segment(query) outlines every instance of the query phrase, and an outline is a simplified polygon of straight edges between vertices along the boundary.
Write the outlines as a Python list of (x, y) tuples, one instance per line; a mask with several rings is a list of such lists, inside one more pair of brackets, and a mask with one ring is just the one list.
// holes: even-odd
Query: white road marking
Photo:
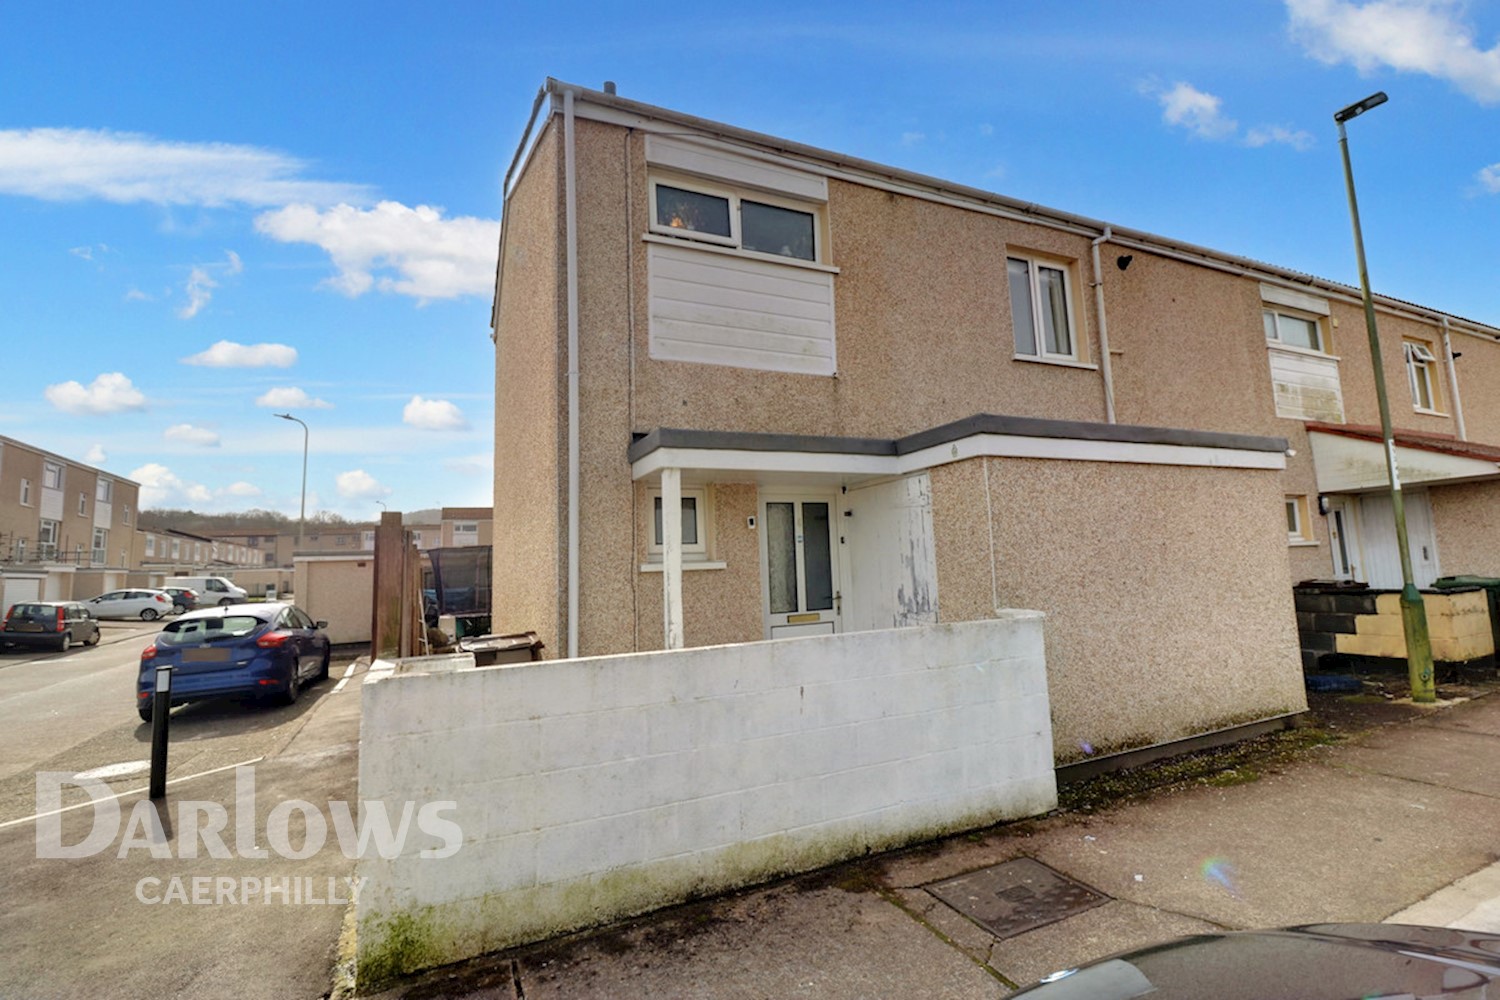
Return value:
[[(144, 786), (96, 798), (91, 797), (88, 801), (30, 816), (0, 823), (0, 830), (30, 822), (50, 816), (57, 815), (93, 805), (98, 802), (122, 798), (126, 796), (149, 791), (149, 786)], [(264, 755), (250, 760), (168, 780), (165, 785), (174, 785), (191, 780), (254, 764), (264, 760)]]
[(351, 663), (347, 668), (345, 672), (333, 689), (331, 693), (336, 694), (340, 692), (346, 685), (351, 676), (354, 674), (357, 664)]
[(91, 769), (74, 775), (74, 780), (87, 779), (105, 779), (121, 777), (150, 770), (150, 760), (137, 760), (107, 765)]

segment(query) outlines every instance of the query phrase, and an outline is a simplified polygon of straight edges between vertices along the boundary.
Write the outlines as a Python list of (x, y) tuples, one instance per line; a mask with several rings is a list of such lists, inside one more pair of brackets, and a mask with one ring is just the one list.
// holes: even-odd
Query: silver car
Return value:
[(175, 609), (172, 596), (163, 590), (139, 588), (111, 591), (84, 602), (97, 619), (118, 619), (139, 618), (146, 621), (151, 621), (169, 614)]

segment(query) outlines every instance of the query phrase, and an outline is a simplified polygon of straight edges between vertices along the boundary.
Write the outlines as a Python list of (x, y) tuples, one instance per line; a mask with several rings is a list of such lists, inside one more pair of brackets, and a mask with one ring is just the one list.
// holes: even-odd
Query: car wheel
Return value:
[(154, 621), (159, 617), (158, 612), (153, 608), (145, 608), (140, 613), (140, 618), (145, 621)]
[(317, 680), (327, 680), (329, 676), (329, 672), (331, 655), (331, 650), (325, 650), (317, 676)]
[(222, 607), (227, 607), (234, 603), (232, 598), (226, 597), (218, 600), (218, 605)]
[(179, 614), (179, 615), (185, 613), (187, 609), (186, 605), (181, 603), (174, 603), (174, 613)]
[(301, 684), (295, 659), (292, 664), (290, 679), (286, 689), (281, 696), (282, 703), (286, 705), (292, 705), (296, 703), (300, 695)]
[(146, 704), (138, 707), (138, 714), (143, 722), (151, 722), (153, 717), (152, 702), (148, 700)]
[(70, 631), (64, 631), (58, 641), (58, 650), (61, 652), (66, 652), (72, 647), (72, 639)]
[(96, 629), (93, 634), (92, 638), (85, 640), (84, 644), (88, 646), (97, 646), (101, 640), (102, 637), (100, 632)]

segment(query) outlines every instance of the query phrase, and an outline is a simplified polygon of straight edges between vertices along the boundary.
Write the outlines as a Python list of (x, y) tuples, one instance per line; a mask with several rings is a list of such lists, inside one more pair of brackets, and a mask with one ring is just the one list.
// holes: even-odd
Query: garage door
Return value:
[(3, 579), (3, 595), (0, 595), (0, 603), (6, 611), (15, 603), (38, 600), (40, 596), (41, 580), (37, 578), (24, 578), (18, 577)]

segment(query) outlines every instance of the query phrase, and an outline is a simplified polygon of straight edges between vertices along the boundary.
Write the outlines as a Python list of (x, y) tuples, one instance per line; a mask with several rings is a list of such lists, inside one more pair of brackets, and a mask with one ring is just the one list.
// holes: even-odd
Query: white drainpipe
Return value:
[(1103, 287), (1100, 253), (1100, 245), (1111, 240), (1111, 228), (1106, 225), (1101, 235), (1092, 241), (1093, 284), (1098, 322), (1099, 366), (1104, 392), (1106, 419), (1109, 424), (1116, 423), (1115, 404)]
[(1448, 317), (1442, 316), (1441, 321), (1443, 346), (1449, 384), (1451, 389), (1454, 420), (1458, 440), (1467, 441), (1467, 437), (1453, 350), (1450, 337), (1450, 329)]
[(568, 444), (567, 467), (567, 657), (578, 657), (579, 570), (579, 501), (580, 467), (579, 400), (579, 305), (577, 251), (577, 210), (574, 93), (570, 89), (564, 93), (567, 338), (567, 423)]

